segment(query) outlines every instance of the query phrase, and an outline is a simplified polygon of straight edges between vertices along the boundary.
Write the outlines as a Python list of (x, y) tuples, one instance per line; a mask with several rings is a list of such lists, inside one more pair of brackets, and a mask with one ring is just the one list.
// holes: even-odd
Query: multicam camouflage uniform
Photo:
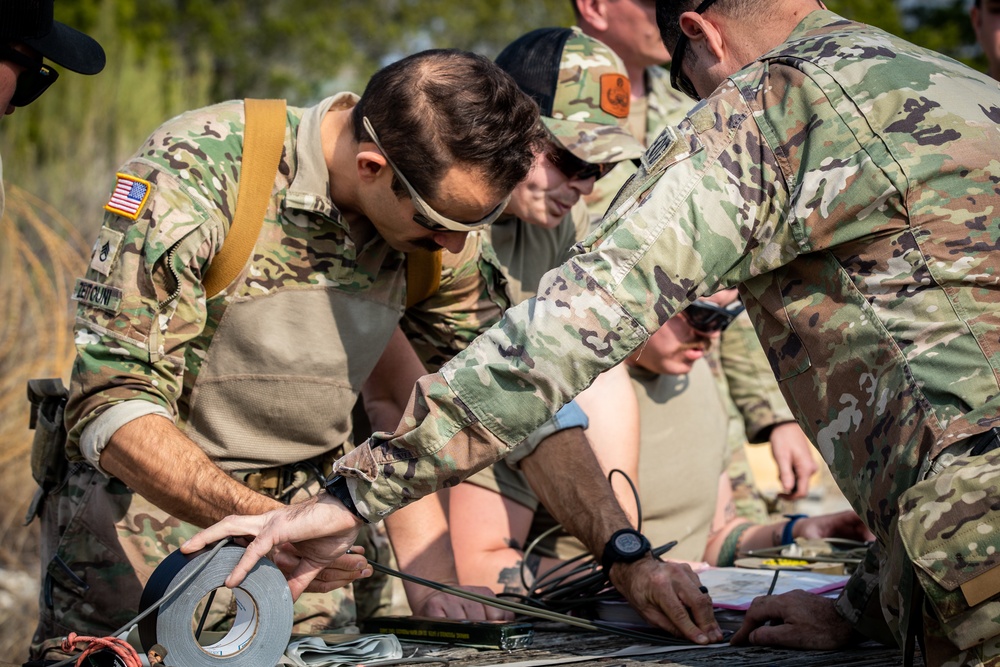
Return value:
[[(406, 288), (405, 257), (375, 234), (359, 239), (331, 202), (329, 174), (321, 147), (320, 122), (328, 110), (351, 109), (358, 97), (345, 92), (308, 109), (289, 108), (282, 158), (260, 236), (245, 272), (217, 296), (206, 301), (201, 276), (222, 247), (240, 188), (245, 106), (237, 100), (190, 112), (163, 124), (121, 171), (126, 177), (146, 183), (150, 194), (134, 219), (112, 213), (106, 215), (89, 271), (78, 290), (77, 356), (67, 412), (69, 458), (76, 463), (65, 484), (45, 501), (43, 561), (47, 566), (36, 642), (72, 631), (88, 635), (106, 635), (136, 614), (141, 588), (157, 564), (198, 529), (169, 516), (96, 468), (101, 449), (118, 426), (137, 416), (156, 413), (172, 420), (220, 467), (241, 481), (251, 472), (308, 461), (319, 464), (340, 454), (349, 437), (351, 407), (403, 312)], [(296, 632), (351, 627), (356, 605), (350, 588), (330, 594), (303, 595), (296, 607)], [(313, 475), (304, 493), (318, 489)]]
[[(784, 401), (754, 334), (749, 320), (744, 316), (733, 323), (710, 353), (710, 361), (727, 406), (731, 440), (728, 473), (731, 480), (735, 507), (739, 516), (760, 523), (769, 520), (768, 507), (759, 492), (744, 448), (748, 442), (754, 444), (765, 442), (771, 426), (794, 420)], [(633, 104), (629, 124), (633, 131), (643, 127), (643, 134), (637, 137), (648, 147), (667, 127), (678, 126), (692, 106), (692, 100), (672, 87), (669, 74), (663, 67), (652, 66), (644, 69), (646, 95), (641, 104)], [(623, 161), (595, 184), (592, 193), (584, 197), (594, 223), (600, 221), (616, 194), (638, 168), (630, 161)]]
[[(882, 616), (899, 642), (905, 638), (916, 581), (928, 592), (922, 616), (932, 664), (997, 663), (1000, 603), (981, 577), (1000, 561), (1000, 518), (995, 503), (1000, 453), (971, 454), (971, 442), (1000, 422), (1000, 295), (995, 282), (1000, 269), (1000, 231), (991, 219), (1000, 205), (995, 174), (1000, 147), (1000, 86), (955, 61), (821, 9), (807, 15), (785, 42), (730, 77), (675, 130), (666, 132), (649, 148), (641, 171), (578, 256), (547, 277), (536, 300), (512, 308), (502, 322), (434, 375), (421, 379), (406, 427), (394, 435), (380, 434), (338, 463), (362, 512), (376, 518), (500, 456), (600, 372), (624, 359), (668, 318), (699, 295), (738, 283), (784, 396), (854, 507), (877, 536), (877, 546), (837, 603), (842, 614), (859, 623), (864, 609)], [(960, 587), (977, 583), (993, 596), (969, 608)]]

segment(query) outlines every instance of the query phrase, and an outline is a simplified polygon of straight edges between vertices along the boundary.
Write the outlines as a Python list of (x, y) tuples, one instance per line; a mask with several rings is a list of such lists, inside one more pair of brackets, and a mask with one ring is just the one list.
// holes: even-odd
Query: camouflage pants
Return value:
[(915, 575), (911, 580), (922, 594), (922, 618), (927, 664), (954, 667), (1000, 666), (1000, 585), (995, 574), (1000, 566), (1000, 504), (1000, 448), (980, 454), (970, 450), (972, 439), (952, 446), (936, 459), (925, 478), (900, 495), (900, 512), (896, 534)]
[[(88, 465), (73, 466), (64, 483), (46, 497), (41, 516), (41, 550), (42, 580), (39, 623), (31, 647), (32, 658), (40, 658), (71, 631), (83, 635), (106, 636), (132, 619), (137, 613), (143, 587), (160, 561), (198, 531), (196, 527), (171, 517), (116, 479), (108, 479)], [(324, 594), (303, 594), (295, 604), (293, 632), (304, 634), (327, 632), (354, 632), (359, 608), (370, 614), (377, 606), (384, 582), (365, 581), (366, 600), (356, 601), (354, 587), (349, 587)], [(366, 532), (362, 531), (358, 542), (372, 552), (366, 541)]]

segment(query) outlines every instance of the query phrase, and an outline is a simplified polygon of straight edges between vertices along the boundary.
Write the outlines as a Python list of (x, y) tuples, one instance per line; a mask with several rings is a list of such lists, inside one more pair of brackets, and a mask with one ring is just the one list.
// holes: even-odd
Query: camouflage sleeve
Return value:
[(780, 390), (748, 315), (744, 312), (722, 335), (720, 344), (721, 366), (726, 378), (730, 397), (737, 407), (742, 418), (747, 441), (753, 444), (765, 442), (772, 426), (795, 420)]
[(200, 273), (221, 241), (222, 222), (217, 211), (170, 175), (138, 159), (123, 168), (123, 172), (148, 184), (149, 194), (136, 220), (109, 212), (105, 217), (86, 277), (78, 281), (73, 298), (79, 302), (75, 330), (77, 357), (73, 370), (65, 423), (69, 432), (68, 454), (73, 461), (80, 458), (79, 440), (84, 429), (111, 408), (133, 400), (147, 403), (150, 407), (134, 409), (131, 414), (158, 413), (178, 417), (177, 403), (183, 385), (185, 345), (202, 332), (208, 317)]
[(509, 310), (502, 321), (434, 375), (420, 379), (407, 412), (395, 434), (379, 433), (339, 462), (336, 469), (352, 478), (349, 484), (360, 511), (373, 518), (387, 515), (403, 503), (454, 483), (494, 461), (593, 381), (598, 374), (622, 361), (667, 319), (696, 298), (790, 261), (801, 249), (786, 220), (787, 185), (777, 159), (758, 127), (753, 110), (738, 89), (732, 87), (697, 108), (677, 131), (669, 130), (646, 152), (643, 169), (612, 207), (608, 217), (581, 248), (585, 252), (544, 276), (538, 297)]
[(484, 234), (474, 231), (468, 237), (461, 253), (443, 253), (440, 286), (434, 294), (406, 310), (400, 325), (425, 367), (430, 371), (434, 371), (465, 348), (479, 335), (498, 322), (503, 312), (510, 306), (500, 265)]
[(865, 557), (848, 581), (836, 602), (836, 611), (851, 623), (855, 630), (867, 638), (892, 646), (897, 643), (892, 630), (886, 622), (880, 603), (879, 574), (879, 548), (877, 543), (873, 543), (866, 553)]

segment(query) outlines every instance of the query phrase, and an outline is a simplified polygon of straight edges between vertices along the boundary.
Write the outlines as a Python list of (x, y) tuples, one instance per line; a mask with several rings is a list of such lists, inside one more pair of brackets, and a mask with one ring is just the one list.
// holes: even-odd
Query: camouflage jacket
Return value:
[[(692, 100), (671, 87), (669, 73), (661, 66), (651, 66), (644, 70), (646, 97), (646, 131), (644, 137), (637, 137), (648, 147), (665, 128), (674, 126), (681, 122), (692, 105)], [(616, 194), (625, 183), (636, 171), (635, 165), (630, 161), (623, 161), (602, 178), (596, 181), (592, 192), (584, 198), (587, 203), (592, 220), (600, 221)]]
[[(879, 539), (882, 607), (889, 618), (901, 616), (906, 592), (899, 588), (904, 570), (886, 564), (908, 562), (895, 533), (900, 495), (919, 479), (922, 467), (943, 448), (1000, 423), (1000, 297), (995, 276), (1000, 273), (999, 228), (991, 222), (1000, 200), (992, 171), (1000, 148), (1000, 88), (994, 81), (950, 59), (821, 9), (807, 15), (785, 42), (730, 77), (677, 128), (664, 132), (643, 157), (643, 166), (576, 257), (548, 276), (537, 298), (509, 310), (503, 321), (434, 375), (423, 378), (398, 433), (377, 435), (339, 463), (363, 512), (381, 517), (408, 500), (460, 479), (498, 457), (602, 371), (624, 359), (667, 319), (699, 295), (738, 284), (788, 404), (821, 452), (846, 496)], [(853, 592), (873, 593), (872, 579), (854, 579)]]
[(350, 433), (350, 413), (360, 389), (397, 324), (405, 305), (405, 255), (389, 247), (369, 223), (347, 225), (330, 198), (330, 177), (321, 145), (320, 124), (328, 110), (352, 108), (357, 96), (345, 92), (308, 109), (288, 108), (283, 152), (261, 233), (244, 272), (218, 295), (206, 301), (202, 277), (226, 238), (239, 190), (243, 148), (244, 104), (239, 100), (185, 113), (161, 126), (120, 170), (123, 178), (146, 185), (147, 197), (134, 217), (107, 212), (86, 278), (78, 282), (77, 351), (66, 421), (71, 434), (68, 454), (95, 462), (108, 438), (120, 424), (143, 414), (160, 414), (171, 419), (226, 471), (282, 465), (316, 456), (344, 444)]

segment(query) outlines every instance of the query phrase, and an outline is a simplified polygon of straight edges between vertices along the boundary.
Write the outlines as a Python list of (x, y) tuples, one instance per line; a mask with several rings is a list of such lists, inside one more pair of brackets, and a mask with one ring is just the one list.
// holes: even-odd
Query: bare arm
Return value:
[[(448, 533), (448, 520), (442, 496), (449, 491), (443, 490), (404, 507), (384, 520), (399, 567), (403, 572), (441, 583), (457, 586), (459, 582)], [(381, 357), (363, 387), (365, 409), (374, 430), (388, 431), (394, 428), (403, 414), (414, 383), (426, 371), (403, 332), (397, 328)], [(475, 602), (438, 592), (415, 583), (403, 582), (408, 602), (415, 615), (477, 620), (488, 619), (512, 619), (514, 615)], [(470, 590), (483, 594), (490, 592), (471, 585)]]
[(450, 499), (451, 538), (460, 580), (464, 582), (488, 587), (496, 593), (512, 593), (526, 595), (530, 592), (522, 585), (521, 574), (523, 565), (527, 587), (532, 587), (537, 575), (558, 565), (560, 560), (531, 555), (525, 563), (523, 550), (531, 525), (534, 513), (531, 509), (490, 489), (466, 482), (449, 489)]
[[(801, 519), (792, 526), (792, 537), (814, 538), (837, 537), (866, 541), (874, 540), (874, 536), (864, 525), (855, 512), (849, 510), (844, 512)], [(737, 517), (733, 506), (731, 490), (727, 476), (722, 474), (719, 481), (719, 501), (704, 555), (705, 560), (712, 565), (718, 565), (721, 548), (727, 536), (741, 525), (750, 523), (745, 519)], [(756, 549), (780, 546), (787, 520), (764, 525), (752, 525), (739, 536), (737, 554)]]
[[(581, 540), (592, 553), (600, 557), (607, 542), (615, 531), (629, 526), (628, 518), (617, 503), (609, 484), (603, 482), (601, 469), (580, 428), (561, 431), (553, 435), (531, 455), (521, 462), (521, 467), (532, 487), (553, 516), (572, 534)], [(699, 590), (699, 580), (688, 565), (655, 560), (650, 554), (632, 563), (617, 563), (611, 568), (610, 577), (615, 586), (647, 621), (672, 633), (702, 644), (722, 640), (722, 633), (714, 619), (710, 597)]]
[(230, 514), (259, 514), (281, 507), (281, 503), (254, 491), (232, 478), (212, 462), (204, 452), (169, 420), (157, 415), (147, 415), (129, 422), (116, 431), (101, 454), (100, 465), (108, 472), (173, 516), (199, 526), (207, 526)]
[[(601, 374), (589, 388), (577, 396), (575, 400), (588, 417), (589, 424), (586, 434), (606, 478), (612, 469), (620, 469), (638, 487), (639, 443), (639, 419), (638, 404), (626, 366), (622, 364)], [(626, 480), (620, 475), (613, 475), (611, 482), (616, 498), (628, 517), (632, 526), (636, 526), (638, 516), (635, 495)]]

